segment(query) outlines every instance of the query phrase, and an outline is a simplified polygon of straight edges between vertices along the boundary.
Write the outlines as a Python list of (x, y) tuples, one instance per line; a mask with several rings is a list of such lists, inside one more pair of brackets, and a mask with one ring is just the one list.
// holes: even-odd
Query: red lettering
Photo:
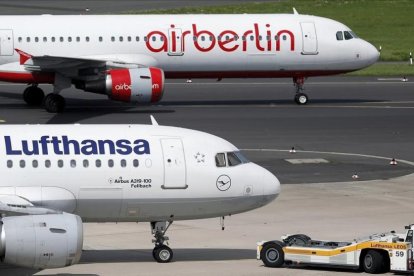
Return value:
[(184, 31), (182, 34), (182, 51), (185, 52), (185, 36), (192, 33), (190, 32), (192, 31)]
[[(239, 45), (234, 45), (233, 47), (227, 48), (230, 46), (225, 46), (228, 44), (235, 41), (236, 36), (237, 38), (237, 33), (233, 31), (229, 30), (224, 30), (226, 31), (221, 32), (219, 36), (221, 37), (221, 40), (218, 40), (218, 44), (219, 46), (223, 51), (230, 52), (237, 50), (239, 47)], [(230, 36), (229, 40), (225, 39), (225, 35), (228, 35), (229, 34)]]
[(243, 51), (247, 51), (247, 42), (249, 38), (248, 36), (249, 34), (253, 34), (253, 31), (251, 30), (246, 31), (243, 35), (244, 39), (243, 41), (242, 48)]
[[(271, 32), (268, 28), (266, 32), (267, 47), (267, 51), (271, 51), (272, 40), (271, 33)], [(266, 27), (269, 28), (270, 26), (270, 24), (266, 24)]]
[(278, 32), (277, 35), (278, 38), (276, 42), (276, 51), (280, 51), (280, 42), (282, 38), (281, 37), (282, 34), (286, 34), (290, 36), (290, 50), (293, 51), (294, 51), (295, 45), (294, 37), (293, 33), (288, 30), (282, 30)]
[[(168, 47), (167, 36), (163, 33), (159, 31), (153, 31), (149, 33), (148, 32), (146, 43), (147, 48), (151, 51), (154, 52), (162, 52), (162, 51), (166, 52), (168, 51)], [(163, 43), (162, 43), (161, 47), (158, 48), (154, 48), (151, 44), (152, 39), (151, 38), (155, 35), (159, 35)]]
[[(194, 41), (194, 45), (196, 48), (197, 49), (202, 52), (208, 52), (212, 50), (214, 48), (215, 44), (215, 38), (212, 32), (206, 30), (202, 30), (198, 32), (197, 33), (196, 24), (192, 24), (193, 32), (194, 37), (196, 38)], [(199, 45), (198, 40), (199, 36), (203, 34), (206, 34), (207, 38), (212, 37), (211, 41), (209, 39), (206, 40), (212, 42), (211, 43), (209, 47), (204, 48)]]
[(260, 37), (259, 28), (257, 23), (254, 24), (255, 35), (256, 47), (259, 51), (263, 51), (265, 50), (260, 44)]

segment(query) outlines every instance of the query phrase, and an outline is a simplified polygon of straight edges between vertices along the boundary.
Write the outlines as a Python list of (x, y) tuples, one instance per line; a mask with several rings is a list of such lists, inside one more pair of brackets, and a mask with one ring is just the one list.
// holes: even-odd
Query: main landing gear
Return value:
[(173, 252), (169, 246), (165, 245), (169, 239), (165, 234), (172, 223), (172, 221), (164, 221), (162, 222), (151, 222), (151, 226), (153, 237), (154, 235), (153, 243), (155, 243), (155, 246), (152, 253), (155, 260), (160, 263), (167, 263), (171, 261), (173, 257)]
[(303, 77), (293, 77), (293, 82), (296, 90), (296, 94), (294, 99), (296, 103), (300, 105), (304, 105), (308, 103), (309, 99), (307, 95), (308, 94), (303, 93), (304, 87), (303, 89), (305, 78)]
[(43, 103), (46, 110), (51, 113), (59, 113), (63, 111), (65, 107), (65, 99), (60, 95), (56, 93), (51, 93), (46, 96), (41, 88), (39, 88), (37, 84), (34, 84), (29, 86), (24, 90), (23, 94), (23, 98), (26, 103), (30, 106), (41, 106)]

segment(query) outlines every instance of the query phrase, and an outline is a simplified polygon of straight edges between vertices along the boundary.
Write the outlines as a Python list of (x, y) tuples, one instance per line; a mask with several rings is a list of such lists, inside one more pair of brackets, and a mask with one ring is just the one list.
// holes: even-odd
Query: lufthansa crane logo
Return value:
[(217, 188), (221, 191), (227, 191), (231, 186), (231, 180), (229, 176), (225, 175), (220, 175), (217, 180), (216, 183)]

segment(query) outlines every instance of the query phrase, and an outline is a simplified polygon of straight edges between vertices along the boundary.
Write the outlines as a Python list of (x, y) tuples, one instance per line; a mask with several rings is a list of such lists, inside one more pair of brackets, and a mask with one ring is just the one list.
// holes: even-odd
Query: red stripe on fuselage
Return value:
[(18, 72), (0, 72), (0, 81), (10, 82), (17, 83), (46, 83), (53, 84), (54, 82), (54, 73), (40, 73)]

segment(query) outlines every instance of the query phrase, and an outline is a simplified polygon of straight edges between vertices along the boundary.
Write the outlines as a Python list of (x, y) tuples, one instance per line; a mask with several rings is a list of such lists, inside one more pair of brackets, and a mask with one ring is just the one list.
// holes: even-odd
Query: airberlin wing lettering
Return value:
[(281, 51), (281, 40), (290, 42), (289, 48), (290, 52), (295, 50), (295, 37), (292, 31), (284, 29), (276, 31), (270, 30), (270, 24), (266, 24), (266, 31), (264, 34), (260, 29), (259, 24), (254, 23), (253, 28), (238, 34), (238, 33), (232, 30), (223, 30), (218, 35), (208, 30), (199, 29), (197, 24), (192, 24), (192, 29), (183, 31), (181, 35), (176, 35), (179, 33), (174, 25), (170, 25), (169, 35), (161, 31), (156, 30), (149, 32), (145, 38), (146, 42), (146, 47), (152, 52), (169, 52), (168, 46), (171, 47), (170, 51), (174, 52), (178, 51), (177, 45), (181, 45), (181, 50), (185, 52), (185, 37), (190, 35), (191, 39), (186, 41), (191, 42), (194, 48), (201, 52), (209, 52), (217, 48), (226, 52), (233, 52), (239, 50), (243, 52), (255, 49), (262, 52)]
[(132, 142), (126, 139), (112, 140), (108, 139), (104, 140), (98, 140), (86, 139), (80, 141), (68, 138), (68, 136), (41, 136), (39, 140), (22, 140), (17, 143), (13, 143), (10, 136), (4, 136), (5, 147), (7, 155), (47, 155), (51, 154), (60, 155), (90, 155), (117, 154), (124, 155), (135, 154), (139, 155), (150, 154), (150, 150), (149, 141), (142, 139), (137, 139)]

